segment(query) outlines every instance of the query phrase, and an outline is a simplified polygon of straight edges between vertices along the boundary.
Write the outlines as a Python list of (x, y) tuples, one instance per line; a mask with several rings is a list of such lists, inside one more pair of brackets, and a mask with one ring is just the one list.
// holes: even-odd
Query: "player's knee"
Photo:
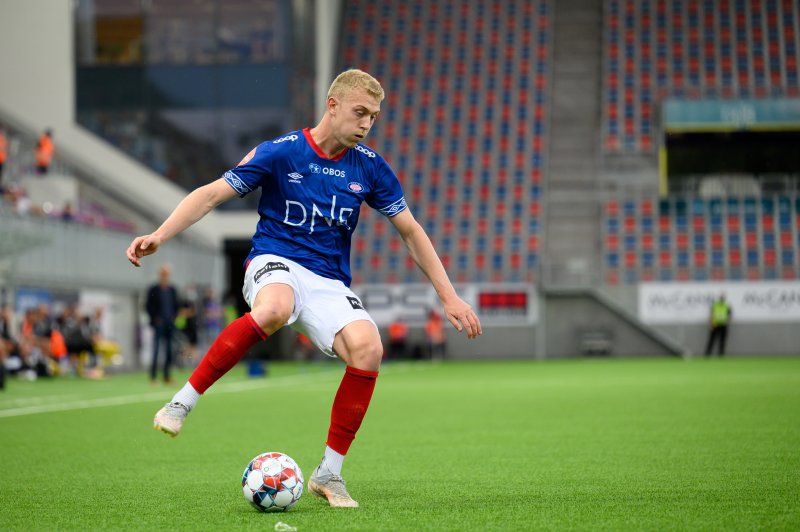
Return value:
[(364, 339), (351, 347), (350, 358), (350, 365), (358, 369), (369, 371), (378, 371), (383, 355), (383, 348), (382, 344), (379, 340), (371, 339)]
[(272, 334), (286, 324), (291, 314), (291, 309), (285, 307), (277, 303), (267, 302), (259, 305), (252, 309), (251, 315), (257, 324), (268, 334)]

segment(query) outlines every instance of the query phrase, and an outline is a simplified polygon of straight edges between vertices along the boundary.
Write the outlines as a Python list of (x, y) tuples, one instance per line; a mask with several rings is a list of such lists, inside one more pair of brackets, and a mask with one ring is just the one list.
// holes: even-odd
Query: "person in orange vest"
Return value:
[(404, 358), (407, 352), (408, 326), (403, 320), (403, 319), (399, 317), (388, 325), (389, 347), (389, 355), (393, 358)]
[(4, 165), (7, 159), (7, 139), (4, 131), (0, 128), (0, 186), (2, 186), (3, 175), (3, 171)]
[(431, 310), (425, 325), (425, 329), (428, 345), (428, 352), (431, 359), (444, 359), (446, 352), (446, 335), (443, 320), (436, 310)]
[(47, 129), (40, 136), (35, 149), (36, 165), (37, 173), (41, 175), (46, 174), (49, 169), (55, 149), (52, 139), (52, 130)]

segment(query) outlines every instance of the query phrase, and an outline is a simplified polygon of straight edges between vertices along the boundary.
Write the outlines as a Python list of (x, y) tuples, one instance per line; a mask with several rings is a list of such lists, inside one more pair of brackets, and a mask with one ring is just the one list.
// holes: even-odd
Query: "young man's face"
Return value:
[(339, 143), (350, 148), (365, 140), (380, 111), (380, 102), (363, 88), (349, 92), (340, 98), (332, 97), (333, 105), (329, 102), (329, 109), (332, 115), (334, 127), (334, 133)]

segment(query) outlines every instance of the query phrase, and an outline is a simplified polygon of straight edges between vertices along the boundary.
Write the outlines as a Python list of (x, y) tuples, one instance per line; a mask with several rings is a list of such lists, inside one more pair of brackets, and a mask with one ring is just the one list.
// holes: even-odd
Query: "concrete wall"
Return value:
[(557, 358), (581, 356), (580, 346), (582, 332), (594, 330), (604, 330), (610, 333), (611, 348), (610, 355), (623, 357), (638, 356), (672, 356), (669, 351), (619, 316), (609, 310), (599, 302), (584, 295), (575, 294), (547, 297), (544, 313), (546, 332), (546, 357)]

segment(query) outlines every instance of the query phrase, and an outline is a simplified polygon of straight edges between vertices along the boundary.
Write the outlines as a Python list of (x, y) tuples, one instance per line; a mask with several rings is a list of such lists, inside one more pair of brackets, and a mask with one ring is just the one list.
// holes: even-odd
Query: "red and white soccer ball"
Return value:
[(244, 498), (255, 507), (262, 511), (284, 511), (292, 507), (299, 499), (303, 493), (304, 479), (300, 468), (292, 458), (279, 452), (269, 452), (257, 455), (245, 468), (242, 479), (242, 485)]

